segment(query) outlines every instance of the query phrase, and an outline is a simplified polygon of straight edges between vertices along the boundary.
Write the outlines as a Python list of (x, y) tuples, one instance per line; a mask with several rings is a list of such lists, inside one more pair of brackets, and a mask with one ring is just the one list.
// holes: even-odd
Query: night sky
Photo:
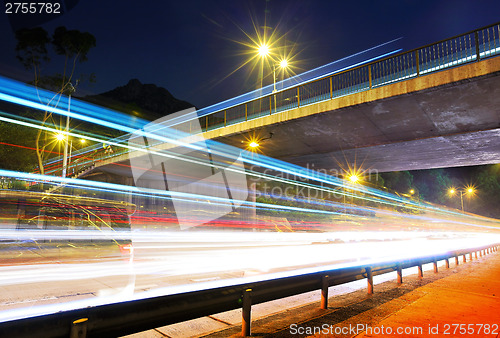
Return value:
[[(51, 34), (57, 26), (89, 32), (96, 37), (97, 45), (88, 55), (89, 60), (77, 69), (84, 73), (95, 73), (97, 82), (93, 84), (82, 83), (78, 89), (78, 95), (98, 94), (126, 84), (132, 78), (166, 88), (177, 98), (188, 101), (201, 108), (257, 88), (260, 69), (248, 65), (230, 74), (248, 59), (249, 48), (241, 44), (250, 42), (244, 32), (256, 37), (254, 25), (262, 34), (264, 23), (279, 36), (286, 34), (282, 41), (294, 55), (294, 69), (296, 73), (314, 68), (390, 40), (401, 37), (399, 46), (408, 50), (500, 21), (500, 0), (444, 1), (408, 0), (386, 1), (287, 1), (283, 0), (227, 1), (129, 1), (65, 0), (64, 5), (73, 8), (64, 14), (40, 25)], [(12, 25), (32, 24), (37, 21), (17, 17), (8, 19), (4, 6), (0, 15), (1, 44), (0, 63), (0, 75), (28, 81), (33, 73), (25, 70), (15, 58), (15, 39)], [(272, 82), (269, 69), (265, 69), (265, 84)]]

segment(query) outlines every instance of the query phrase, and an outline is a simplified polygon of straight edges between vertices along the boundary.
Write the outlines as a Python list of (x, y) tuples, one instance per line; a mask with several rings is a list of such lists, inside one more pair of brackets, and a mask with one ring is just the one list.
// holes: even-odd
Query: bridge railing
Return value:
[[(500, 22), (495, 24), (405, 52), (391, 56), (312, 81), (278, 91), (251, 101), (214, 112), (200, 118), (200, 126), (205, 131), (221, 128), (231, 125), (269, 115), (363, 91), (439, 71), (486, 58), (500, 55)], [(87, 166), (93, 165), (97, 161), (103, 161), (107, 159), (128, 153), (130, 149), (117, 145), (110, 145), (111, 151), (106, 152), (98, 146), (94, 146), (93, 159), (88, 161)], [(126, 142), (128, 135), (113, 139), (117, 144)], [(67, 171), (74, 171), (70, 165)]]
[(206, 131), (223, 127), (267, 115), (271, 115), (283, 111), (363, 91), (446, 69), (500, 54), (500, 22), (492, 25), (402, 53), (356, 67), (328, 76), (279, 91), (242, 104), (211, 113), (200, 118), (200, 124)]

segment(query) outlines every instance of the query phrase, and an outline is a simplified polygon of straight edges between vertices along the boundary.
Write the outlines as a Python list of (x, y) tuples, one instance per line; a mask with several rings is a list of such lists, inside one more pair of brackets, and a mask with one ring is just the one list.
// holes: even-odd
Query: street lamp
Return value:
[(349, 180), (353, 183), (355, 183), (359, 181), (360, 177), (356, 174), (352, 174), (349, 176)]
[[(71, 96), (76, 90), (74, 86), (69, 82), (68, 83), (67, 87), (68, 91), (68, 114), (66, 118), (65, 134), (66, 133), (68, 133), (69, 129), (69, 123), (70, 117), (69, 117), (71, 101)], [(68, 161), (68, 140), (69, 139), (65, 138), (64, 148), (63, 155), (63, 160), (62, 177), (65, 178), (66, 176)]]
[[(275, 60), (271, 60), (273, 61), (273, 92), (276, 92), (276, 72), (277, 66), (283, 70), (289, 67), (289, 62), (287, 58), (284, 58), (275, 63)], [(257, 52), (262, 58), (266, 58), (271, 55), (270, 54), (270, 47), (265, 42), (257, 47)]]
[(259, 143), (256, 142), (256, 141), (252, 141), (249, 143), (249, 147), (252, 148), (256, 148), (260, 146)]
[(460, 195), (462, 212), (464, 212), (464, 207), (463, 198), (464, 194), (470, 197), (475, 193), (475, 189), (472, 187), (468, 187), (463, 189), (458, 189), (450, 188), (448, 192), (451, 195), (449, 196), (453, 196), (457, 191)]
[(278, 64), (280, 68), (284, 71), (288, 66), (288, 60), (286, 59), (282, 59), (279, 63), (275, 63), (273, 67), (273, 93), (277, 91), (276, 88), (276, 67)]
[(63, 141), (65, 139), (65, 135), (62, 133), (57, 133), (55, 136), (56, 140), (59, 141)]
[(247, 148), (254, 152), (257, 151), (263, 141), (268, 140), (272, 138), (274, 134), (271, 132), (270, 132), (268, 137), (262, 138), (253, 137), (248, 140)]
[(263, 43), (257, 48), (258, 52), (258, 53), (261, 57), (265, 57), (268, 56), (269, 52), (269, 46), (267, 44)]

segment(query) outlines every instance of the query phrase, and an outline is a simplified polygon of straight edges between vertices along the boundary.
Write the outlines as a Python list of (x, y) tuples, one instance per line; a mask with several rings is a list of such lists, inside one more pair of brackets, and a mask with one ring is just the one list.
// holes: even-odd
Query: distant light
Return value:
[(413, 189), (412, 190), (411, 188), (410, 193), (412, 196), (415, 192), (415, 190)]
[(58, 141), (61, 141), (65, 139), (65, 135), (61, 133), (57, 133), (56, 136), (55, 136)]
[(263, 44), (258, 47), (258, 54), (262, 57), (264, 57), (268, 55), (269, 53), (269, 47), (265, 44)]
[(280, 67), (284, 69), (288, 67), (288, 63), (287, 59), (284, 59), (280, 61)]
[(360, 178), (359, 177), (358, 175), (354, 174), (353, 174), (349, 176), (349, 180), (354, 183), (358, 182)]
[(256, 141), (252, 141), (249, 143), (249, 147), (252, 148), (256, 148), (260, 146)]

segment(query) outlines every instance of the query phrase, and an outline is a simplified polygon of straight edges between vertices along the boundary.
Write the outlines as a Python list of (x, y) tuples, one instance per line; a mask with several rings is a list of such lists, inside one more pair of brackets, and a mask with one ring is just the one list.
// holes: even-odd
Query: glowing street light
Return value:
[[(276, 92), (276, 64), (274, 64), (273, 69), (273, 92)], [(286, 59), (282, 59), (279, 63), (279, 67), (284, 71), (288, 66), (288, 60)]]
[(474, 187), (470, 186), (463, 189), (455, 190), (457, 189), (451, 188), (448, 191), (451, 197), (452, 196), (457, 192), (460, 193), (461, 205), (462, 212), (464, 212), (464, 208), (463, 197), (464, 194), (470, 197), (471, 197), (474, 195), (475, 191)]
[(262, 57), (267, 57), (269, 54), (269, 46), (266, 44), (264, 43), (260, 45), (257, 50), (259, 55)]
[(349, 180), (353, 183), (355, 183), (359, 181), (360, 179), (360, 177), (356, 174), (352, 174), (349, 176)]
[(59, 141), (63, 141), (66, 137), (63, 133), (57, 133), (55, 136), (56, 140)]
[(85, 143), (86, 145), (86, 140), (84, 139), (80, 139), (80, 144), (84, 145)]
[(259, 143), (255, 142), (257, 141), (252, 141), (247, 145), (251, 148), (256, 148), (260, 146)]
[[(72, 94), (76, 91), (75, 87), (69, 82), (68, 82), (66, 90), (68, 91), (68, 114), (66, 117), (66, 121), (65, 132), (67, 133), (69, 130), (70, 118), (69, 116), (71, 104), (71, 98)], [(63, 160), (62, 177), (65, 178), (66, 176), (67, 171), (68, 167), (68, 148), (69, 146), (68, 139), (65, 139), (63, 155)], [(76, 84), (75, 86), (78, 85), (78, 80)], [(71, 147), (70, 150), (71, 152)]]
[[(273, 138), (274, 133), (272, 132), (270, 132), (268, 137), (262, 138), (263, 137), (258, 137), (254, 135), (250, 138), (247, 138), (246, 143), (247, 141), (247, 149), (254, 152), (257, 151), (261, 144), (261, 143), (265, 141)], [(241, 142), (244, 143), (244, 141)]]
[(413, 189), (412, 189), (408, 192), (412, 195), (416, 194), (415, 193), (415, 190)]

